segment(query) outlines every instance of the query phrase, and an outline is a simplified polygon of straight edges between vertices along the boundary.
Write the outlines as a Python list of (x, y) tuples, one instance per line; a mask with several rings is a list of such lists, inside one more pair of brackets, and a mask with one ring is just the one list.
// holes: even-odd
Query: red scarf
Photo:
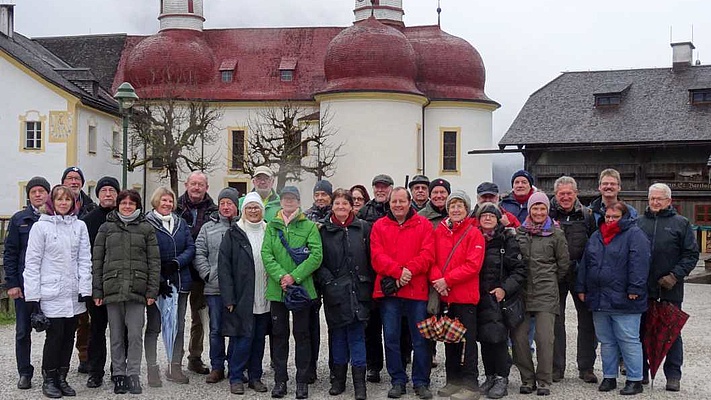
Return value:
[(615, 221), (611, 223), (605, 223), (600, 227), (600, 231), (602, 236), (603, 242), (607, 246), (613, 239), (621, 230), (619, 226), (619, 221)]
[(336, 226), (343, 227), (348, 227), (353, 221), (355, 217), (353, 212), (351, 212), (347, 218), (345, 222), (341, 223), (335, 215), (333, 212), (331, 215), (331, 220)]
[(528, 201), (534, 192), (533, 187), (527, 194), (523, 196), (519, 196), (514, 193), (514, 197), (516, 201), (520, 204), (527, 204)]

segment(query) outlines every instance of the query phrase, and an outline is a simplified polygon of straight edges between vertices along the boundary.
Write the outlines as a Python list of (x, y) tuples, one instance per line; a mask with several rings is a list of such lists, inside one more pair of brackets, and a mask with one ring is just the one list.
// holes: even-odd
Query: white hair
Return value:
[(569, 176), (560, 176), (554, 183), (554, 192), (557, 193), (559, 186), (564, 185), (571, 185), (573, 190), (577, 192), (578, 189), (576, 180), (573, 178)]
[(652, 191), (660, 191), (664, 193), (667, 198), (671, 198), (672, 196), (672, 192), (670, 188), (667, 184), (661, 183), (653, 183), (649, 188), (648, 193), (651, 197)]
[(197, 170), (189, 173), (185, 181), (186, 183), (190, 181), (192, 177), (203, 177), (205, 180), (206, 184), (210, 184), (208, 182), (208, 177), (204, 172)]

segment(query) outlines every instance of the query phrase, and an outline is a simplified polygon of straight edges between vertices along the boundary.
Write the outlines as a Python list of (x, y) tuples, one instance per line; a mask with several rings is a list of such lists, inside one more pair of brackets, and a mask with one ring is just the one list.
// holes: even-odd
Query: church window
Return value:
[(691, 104), (711, 104), (711, 89), (695, 89), (690, 91), (690, 100)]
[(42, 125), (41, 121), (25, 121), (25, 149), (41, 149), (42, 145)]
[(459, 153), (460, 141), (460, 130), (458, 129), (443, 129), (441, 132), (441, 170), (443, 173), (450, 172), (458, 172), (460, 160)]

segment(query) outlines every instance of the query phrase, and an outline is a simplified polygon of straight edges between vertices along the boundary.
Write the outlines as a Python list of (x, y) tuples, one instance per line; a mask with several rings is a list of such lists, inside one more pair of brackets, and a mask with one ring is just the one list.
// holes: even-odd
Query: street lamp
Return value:
[(122, 115), (123, 123), (123, 136), (122, 167), (122, 189), (127, 189), (128, 149), (128, 132), (129, 114), (130, 110), (139, 98), (131, 84), (127, 82), (123, 82), (118, 88), (113, 97), (119, 102), (119, 110)]

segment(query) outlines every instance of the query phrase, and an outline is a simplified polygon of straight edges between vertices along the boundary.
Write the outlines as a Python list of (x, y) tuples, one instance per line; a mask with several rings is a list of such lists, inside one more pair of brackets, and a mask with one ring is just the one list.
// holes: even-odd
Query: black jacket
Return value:
[[(674, 208), (670, 207), (655, 214), (648, 209), (637, 221), (638, 226), (646, 233), (651, 243), (652, 256), (648, 286), (650, 299), (659, 299), (682, 303), (684, 294), (683, 285), (684, 279), (695, 267), (699, 258), (699, 250), (690, 222), (684, 217), (677, 214)], [(679, 281), (670, 291), (660, 287), (658, 280), (671, 272)]]
[(77, 215), (79, 219), (83, 219), (83, 217), (87, 215), (99, 206), (82, 190), (79, 195), (79, 199), (80, 207), (79, 211)]
[[(178, 198), (175, 213), (187, 223), (193, 240), (194, 241), (197, 237), (203, 224), (209, 220), (210, 215), (219, 209), (207, 192), (204, 199), (197, 204), (193, 204), (190, 200), (186, 192)], [(204, 282), (197, 271), (191, 263), (189, 268), (192, 281), (197, 282)]]
[(225, 234), (220, 247), (218, 262), (218, 280), (223, 306), (234, 305), (233, 312), (223, 311), (221, 333), (225, 336), (247, 337), (252, 335), (254, 320), (253, 314), (255, 278), (253, 249), (245, 232), (234, 223)]
[(316, 281), (320, 288), (323, 298), (326, 320), (330, 329), (346, 326), (354, 322), (368, 320), (373, 290), (374, 274), (370, 261), (370, 245), (369, 241), (370, 225), (366, 222), (357, 218), (347, 227), (338, 226), (331, 221), (329, 216), (320, 229), (321, 238), (323, 247), (323, 260), (321, 266), (315, 273)]
[(30, 229), (34, 223), (39, 219), (39, 213), (35, 212), (32, 206), (28, 206), (27, 208), (14, 214), (10, 220), (4, 248), (3, 261), (5, 273), (5, 280), (7, 289), (18, 287), (23, 288), (23, 275), (25, 264), (25, 257)]
[[(479, 277), (480, 301), (477, 307), (477, 329), (479, 341), (489, 343), (498, 343), (508, 339), (508, 331), (503, 321), (500, 306), (489, 292), (494, 289), (500, 287), (506, 292), (506, 300), (519, 296), (519, 292), (526, 279), (528, 273), (527, 267), (522, 258), (515, 230), (499, 225), (493, 238), (486, 243), (485, 257)], [(502, 249), (504, 250), (503, 257), (503, 272), (502, 269)]]
[[(604, 222), (604, 217), (606, 209), (601, 196), (599, 196), (592, 201), (589, 206), (595, 218), (596, 224), (598, 226)], [(631, 205), (626, 203), (627, 208), (631, 218), (634, 219), (638, 217), (638, 213), (636, 209)]]
[(371, 225), (376, 221), (387, 214), (389, 210), (389, 204), (387, 201), (383, 203), (376, 202), (373, 198), (361, 208), (356, 217), (367, 222)]
[(324, 207), (319, 207), (315, 204), (313, 204), (312, 207), (304, 211), (304, 213), (308, 219), (314, 222), (320, 223), (324, 223), (328, 217), (331, 210), (331, 204)]
[(568, 212), (561, 208), (554, 197), (550, 202), (550, 209), (549, 216), (553, 219), (558, 222), (566, 237), (571, 264), (568, 275), (568, 279), (570, 283), (575, 283), (576, 265), (581, 259), (585, 250), (587, 242), (590, 237), (597, 229), (595, 218), (591, 209), (583, 205), (577, 200), (572, 210)]
[(85, 216), (81, 218), (85, 223), (87, 227), (89, 237), (91, 246), (93, 251), (94, 242), (97, 234), (101, 225), (107, 220), (107, 215), (116, 208), (104, 208), (99, 206)]

